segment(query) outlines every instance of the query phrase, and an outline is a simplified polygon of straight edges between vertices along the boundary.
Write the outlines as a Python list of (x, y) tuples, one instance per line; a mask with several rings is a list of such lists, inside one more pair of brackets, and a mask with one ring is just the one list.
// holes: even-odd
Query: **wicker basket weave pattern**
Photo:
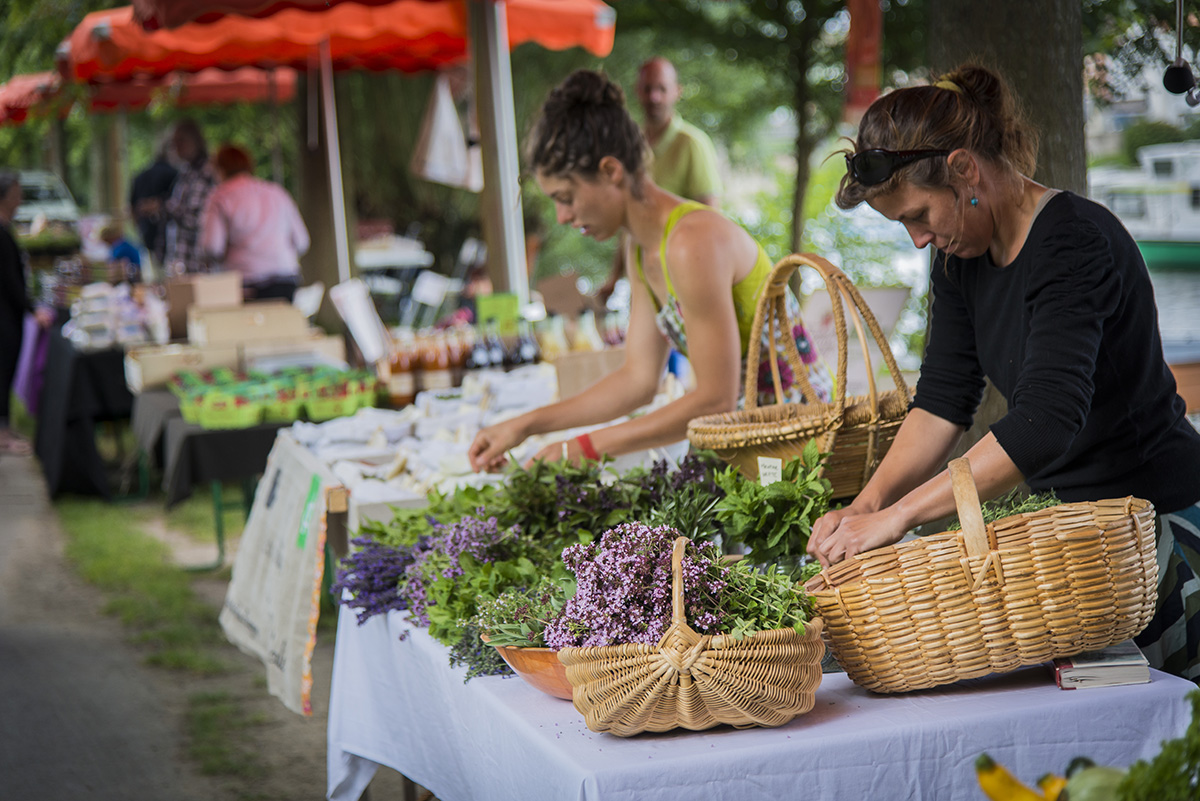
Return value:
[(809, 622), (803, 635), (789, 628), (758, 632), (739, 641), (728, 635), (700, 635), (689, 627), (685, 620), (681, 564), (687, 538), (677, 538), (673, 552), (672, 623), (656, 645), (628, 644), (559, 650), (559, 658), (573, 687), (573, 703), (591, 730), (623, 736), (676, 729), (704, 730), (720, 724), (776, 727), (813, 708), (821, 674), (820, 662), (825, 647), (821, 639), (822, 622), (817, 618)]
[(807, 585), (826, 624), (825, 635), (836, 658), (854, 682), (876, 692), (900, 692), (931, 687), (1097, 649), (1136, 636), (1148, 623), (1155, 609), (1158, 573), (1155, 549), (1154, 510), (1150, 502), (1133, 497), (1069, 504), (1006, 518), (980, 529), (983, 547), (975, 546), (959, 501), (965, 531), (931, 535), (861, 554), (831, 567)]
[[(885, 336), (860, 293), (839, 269), (818, 255), (790, 255), (775, 265), (760, 297), (751, 331), (744, 388), (745, 410), (705, 416), (690, 421), (687, 437), (698, 448), (711, 449), (751, 478), (756, 477), (760, 455), (787, 459), (800, 454), (809, 440), (816, 438), (821, 452), (831, 454), (822, 474), (833, 484), (833, 498), (850, 497), (859, 493), (886, 453), (908, 409), (912, 395), (901, 374)], [(821, 402), (812, 388), (792, 333), (792, 321), (787, 316), (786, 297), (790, 277), (802, 266), (812, 267), (821, 275), (829, 292), (838, 346), (835, 395), (830, 403)], [(781, 347), (785, 359), (804, 396), (805, 404), (784, 404), (782, 378), (777, 360), (769, 360), (776, 405), (757, 408), (758, 374), (764, 327), (771, 352)], [(848, 336), (843, 301), (858, 336), (867, 370), (868, 395), (847, 397)], [(867, 343), (867, 331), (878, 346), (895, 385), (895, 390), (878, 392)]]

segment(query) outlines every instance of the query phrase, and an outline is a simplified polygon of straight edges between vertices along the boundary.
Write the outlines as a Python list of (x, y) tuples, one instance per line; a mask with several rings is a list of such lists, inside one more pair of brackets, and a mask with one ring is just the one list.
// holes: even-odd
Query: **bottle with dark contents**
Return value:
[(492, 318), (487, 321), (486, 327), (485, 342), (488, 352), (488, 360), (489, 368), (495, 370), (506, 370), (506, 350), (500, 333), (499, 324), (496, 319)]
[(517, 345), (520, 364), (538, 364), (542, 359), (541, 350), (537, 339), (533, 331), (532, 324), (526, 320), (521, 320), (519, 324), (519, 331)]

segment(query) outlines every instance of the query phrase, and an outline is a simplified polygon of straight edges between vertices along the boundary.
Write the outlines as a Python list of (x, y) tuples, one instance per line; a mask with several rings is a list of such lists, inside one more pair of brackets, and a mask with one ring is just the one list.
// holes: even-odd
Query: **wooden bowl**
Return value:
[[(512, 670), (533, 687), (549, 695), (569, 701), (573, 698), (571, 685), (566, 676), (566, 667), (558, 660), (557, 651), (547, 648), (504, 646), (494, 646)], [(490, 639), (485, 635), (480, 635), (485, 644)]]

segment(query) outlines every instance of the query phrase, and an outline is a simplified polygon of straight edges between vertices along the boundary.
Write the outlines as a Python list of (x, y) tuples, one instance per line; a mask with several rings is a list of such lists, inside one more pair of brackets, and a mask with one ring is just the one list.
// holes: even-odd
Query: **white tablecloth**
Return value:
[(1040, 666), (936, 690), (893, 696), (874, 695), (852, 684), (844, 674), (825, 674), (813, 711), (780, 728), (736, 730), (731, 728), (621, 738), (589, 731), (573, 705), (538, 692), (518, 678), (485, 677), (463, 684), (464, 669), (449, 668), (446, 649), (416, 627), (400, 642), (399, 634), (411, 628), (399, 613), (373, 618), (360, 628), (352, 612), (342, 608), (338, 626), (328, 733), (328, 798), (342, 801), (357, 799), (380, 765), (391, 766), (446, 801), (497, 799), (651, 799), (655, 801), (894, 798), (969, 799), (980, 797), (972, 763), (985, 750), (1029, 784), (1046, 771), (1062, 772), (1071, 758), (1087, 754), (1099, 763), (1123, 766), (1157, 753), (1161, 741), (1183, 734), (1190, 712), (1183, 696), (1196, 685), (1153, 670), (1150, 685), (1059, 691), (1047, 670)]

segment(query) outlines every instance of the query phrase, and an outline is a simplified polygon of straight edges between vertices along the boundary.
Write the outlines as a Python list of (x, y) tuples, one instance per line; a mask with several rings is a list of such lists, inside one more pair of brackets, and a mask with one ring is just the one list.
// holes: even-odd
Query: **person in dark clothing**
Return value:
[(163, 138), (151, 164), (135, 176), (131, 183), (130, 205), (143, 245), (150, 254), (156, 267), (163, 266), (166, 246), (166, 228), (162, 205), (171, 194), (178, 172), (169, 160), (169, 139)]
[(835, 201), (846, 210), (864, 202), (906, 228), (916, 246), (934, 245), (931, 318), (927, 349), (913, 404), (888, 454), (864, 490), (848, 507), (828, 513), (814, 524), (809, 550), (825, 565), (897, 541), (912, 528), (955, 511), (950, 475), (939, 469), (971, 423), (988, 377), (1006, 399), (1009, 410), (967, 454), (982, 498), (995, 497), (1025, 481), (1035, 491), (1053, 490), (1063, 501), (1092, 501), (1130, 495), (1150, 500), (1158, 513), (1159, 589), (1155, 617), (1137, 639), (1152, 665), (1193, 680), (1200, 678), (1200, 498), (1200, 435), (1188, 420), (1163, 353), (1152, 286), (1137, 244), (1110, 211), (1086, 198), (1041, 186), (1029, 178), (1036, 161), (1037, 137), (1017, 113), (1015, 100), (997, 74), (966, 65), (932, 85), (896, 90), (876, 100), (864, 117)]
[[(9, 429), (10, 399), (22, 344), (25, 313), (35, 313), (26, 288), (26, 263), (11, 227), (13, 217), (21, 201), (21, 188), (18, 174), (10, 171), (0, 171), (0, 454), (28, 455), (32, 450), (29, 442), (14, 433)], [(54, 317), (48, 309), (38, 309), (36, 313), (39, 324), (46, 328)]]

